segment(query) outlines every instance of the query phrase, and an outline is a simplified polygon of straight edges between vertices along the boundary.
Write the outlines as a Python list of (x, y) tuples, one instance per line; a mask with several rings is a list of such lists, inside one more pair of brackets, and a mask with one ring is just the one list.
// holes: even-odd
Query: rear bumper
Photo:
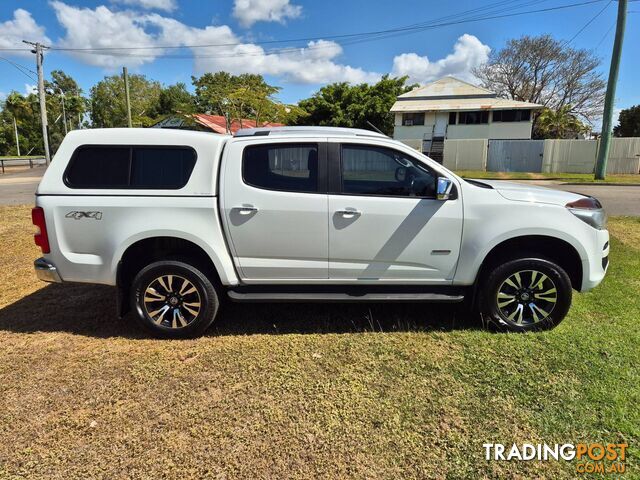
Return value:
[(45, 259), (41, 257), (34, 261), (34, 267), (37, 277), (41, 280), (47, 282), (61, 283), (62, 280), (58, 272), (56, 267)]

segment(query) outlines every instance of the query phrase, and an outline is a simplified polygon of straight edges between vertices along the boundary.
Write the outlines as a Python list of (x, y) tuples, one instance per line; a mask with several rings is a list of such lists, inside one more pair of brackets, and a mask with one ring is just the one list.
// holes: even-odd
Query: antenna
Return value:
[(367, 124), (373, 128), (376, 131), (381, 134), (387, 136), (383, 132), (372, 123), (371, 122), (367, 120)]

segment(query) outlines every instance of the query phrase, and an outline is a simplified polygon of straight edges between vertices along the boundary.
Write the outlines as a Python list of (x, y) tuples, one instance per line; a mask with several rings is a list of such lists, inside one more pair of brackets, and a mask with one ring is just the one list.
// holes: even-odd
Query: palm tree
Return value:
[(581, 133), (585, 132), (589, 129), (571, 113), (571, 105), (566, 105), (556, 110), (545, 108), (538, 117), (535, 124), (536, 132), (536, 136), (540, 138), (555, 138), (559, 139), (568, 138), (572, 138)]

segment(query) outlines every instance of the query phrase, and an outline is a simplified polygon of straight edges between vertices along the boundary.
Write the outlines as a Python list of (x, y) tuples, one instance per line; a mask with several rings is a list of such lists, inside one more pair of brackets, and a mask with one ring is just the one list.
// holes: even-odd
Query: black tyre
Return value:
[(571, 304), (572, 292), (571, 282), (566, 272), (553, 262), (542, 258), (522, 258), (508, 261), (497, 266), (487, 274), (480, 285), (479, 307), (481, 315), (488, 325), (502, 331), (524, 332), (551, 329), (560, 323), (566, 315)]
[(160, 261), (148, 265), (137, 274), (132, 284), (131, 297), (132, 306), (138, 321), (155, 336), (166, 338), (190, 338), (203, 334), (213, 321), (218, 310), (219, 302), (214, 286), (204, 273), (192, 265), (179, 261)]

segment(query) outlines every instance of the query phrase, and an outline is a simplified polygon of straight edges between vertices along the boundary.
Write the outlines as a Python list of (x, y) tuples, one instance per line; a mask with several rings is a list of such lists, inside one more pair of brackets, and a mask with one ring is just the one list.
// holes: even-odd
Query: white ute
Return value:
[(604, 210), (596, 199), (577, 194), (502, 182), (465, 180), (424, 155), (383, 135), (363, 130), (313, 127), (240, 130), (235, 136), (162, 129), (116, 129), (76, 130), (67, 135), (37, 189), (33, 220), (39, 229), (35, 239), (44, 255), (34, 263), (38, 277), (45, 281), (84, 282), (118, 286), (119, 314), (133, 310), (136, 318), (156, 336), (184, 337), (202, 334), (213, 321), (223, 298), (243, 302), (388, 301), (464, 303), (504, 330), (523, 331), (551, 328), (561, 322), (570, 307), (572, 290), (586, 291), (600, 284), (608, 267), (609, 241)]

